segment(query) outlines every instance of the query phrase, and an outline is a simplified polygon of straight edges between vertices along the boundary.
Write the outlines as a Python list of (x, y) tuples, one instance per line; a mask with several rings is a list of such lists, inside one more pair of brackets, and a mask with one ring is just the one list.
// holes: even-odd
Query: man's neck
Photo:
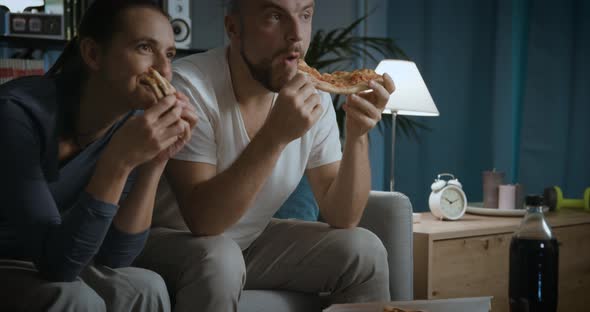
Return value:
[(256, 80), (252, 76), (238, 48), (228, 47), (226, 51), (227, 55), (233, 89), (236, 99), (241, 106), (249, 106), (254, 105), (257, 103), (261, 103), (265, 106), (274, 95), (274, 93), (266, 88)]
[(125, 113), (126, 104), (110, 99), (105, 99), (104, 94), (112, 94), (113, 91), (105, 90), (104, 84), (90, 78), (81, 90), (79, 111), (77, 116), (76, 135), (78, 141), (84, 145), (90, 143), (105, 134), (108, 129)]

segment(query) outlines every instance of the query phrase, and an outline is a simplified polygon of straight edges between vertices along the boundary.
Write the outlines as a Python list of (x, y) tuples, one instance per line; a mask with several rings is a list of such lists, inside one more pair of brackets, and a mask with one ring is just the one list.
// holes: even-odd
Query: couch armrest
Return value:
[(391, 192), (371, 191), (368, 202), (359, 226), (368, 229), (377, 235), (382, 241), (387, 251), (390, 277), (390, 288), (391, 300), (399, 301), (402, 300), (413, 300), (413, 242), (412, 207), (411, 203), (408, 197), (401, 193), (397, 192)]

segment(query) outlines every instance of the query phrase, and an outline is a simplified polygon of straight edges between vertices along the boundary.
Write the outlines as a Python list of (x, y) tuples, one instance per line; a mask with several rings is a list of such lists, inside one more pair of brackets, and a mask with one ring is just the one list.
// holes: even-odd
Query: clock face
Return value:
[(463, 195), (460, 191), (453, 187), (449, 187), (445, 189), (441, 195), (440, 203), (441, 209), (444, 213), (450, 217), (457, 217), (461, 215), (465, 204)]

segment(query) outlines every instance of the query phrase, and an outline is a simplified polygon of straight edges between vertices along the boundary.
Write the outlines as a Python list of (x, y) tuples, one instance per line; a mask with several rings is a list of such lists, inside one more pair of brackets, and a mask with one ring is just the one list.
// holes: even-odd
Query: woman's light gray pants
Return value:
[(170, 311), (170, 301), (164, 280), (157, 274), (145, 269), (130, 267), (114, 269), (99, 265), (89, 265), (74, 282), (50, 282), (42, 279), (31, 262), (0, 259), (0, 311), (58, 311), (62, 312), (77, 311), (123, 311), (127, 312), (152, 311)]

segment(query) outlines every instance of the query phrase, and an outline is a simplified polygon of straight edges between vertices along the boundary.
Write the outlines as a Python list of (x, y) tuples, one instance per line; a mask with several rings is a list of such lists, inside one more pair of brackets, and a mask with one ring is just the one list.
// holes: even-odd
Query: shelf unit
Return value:
[[(68, 41), (66, 40), (23, 37), (10, 36), (0, 35), (0, 47), (9, 48), (27, 48), (31, 49), (52, 50), (60, 50), (64, 48)], [(197, 53), (206, 51), (202, 49), (177, 49), (177, 56), (181, 57), (184, 56)]]

